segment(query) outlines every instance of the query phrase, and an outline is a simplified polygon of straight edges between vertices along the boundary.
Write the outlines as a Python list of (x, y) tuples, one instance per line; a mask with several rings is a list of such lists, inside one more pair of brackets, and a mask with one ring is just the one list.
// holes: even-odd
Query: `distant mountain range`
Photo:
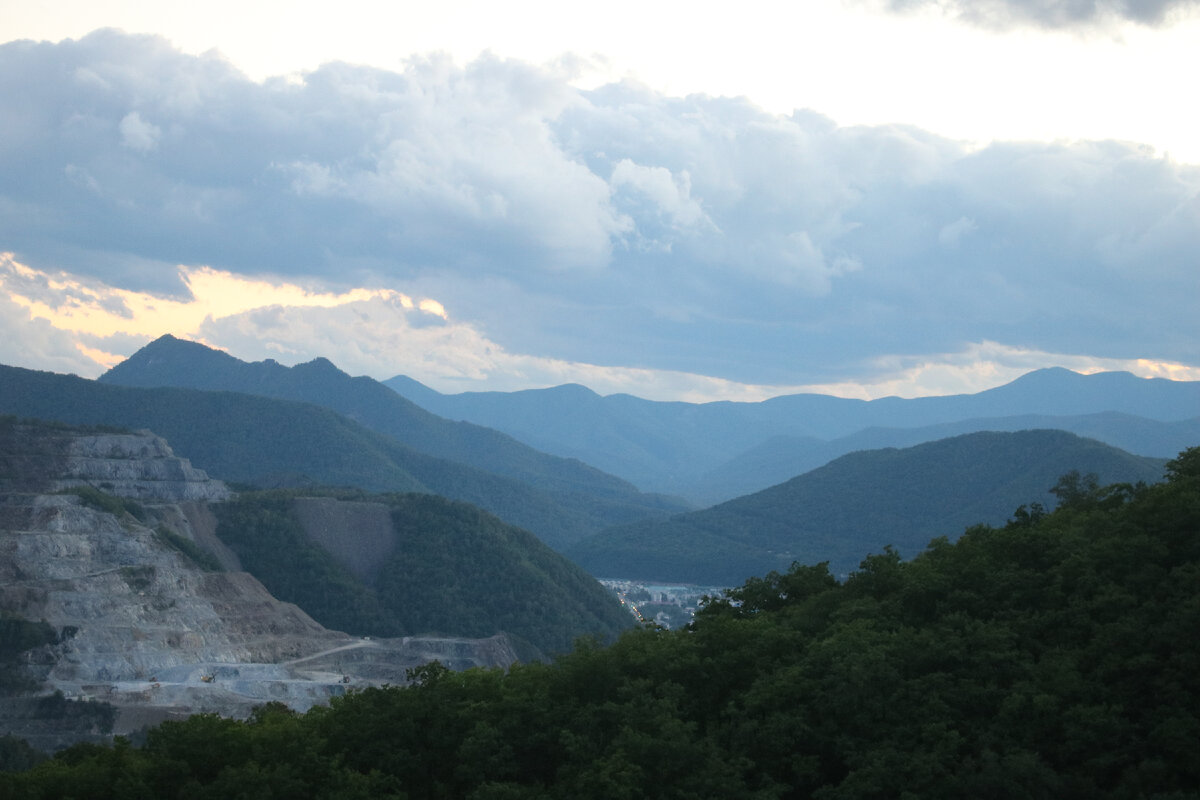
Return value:
[(1140, 455), (1167, 458), (1200, 441), (1200, 383), (1139, 378), (1128, 373), (1080, 374), (1056, 367), (1032, 372), (1006, 385), (975, 394), (911, 399), (889, 398), (866, 401), (819, 395), (787, 395), (756, 403), (719, 402), (700, 404), (648, 401), (628, 395), (601, 396), (579, 385), (507, 393), (491, 392), (444, 395), (402, 375), (383, 383), (434, 414), (497, 428), (544, 452), (576, 458), (630, 481), (644, 490), (678, 495), (701, 507), (773, 485), (855, 450), (908, 445), (973, 431), (1054, 428), (1089, 436)]
[(1176, 422), (1163, 422), (1115, 412), (1072, 416), (1024, 415), (973, 419), (914, 428), (867, 428), (849, 436), (827, 441), (796, 437), (778, 436), (767, 440), (712, 470), (696, 483), (693, 493), (705, 497), (741, 496), (759, 490), (763, 484), (773, 485), (813, 469), (847, 453), (891, 447), (904, 447), (979, 431), (1016, 431), (1040, 429), (1058, 429), (1100, 441), (1129, 452), (1157, 458), (1173, 456), (1187, 447), (1200, 443), (1200, 417)]
[[(1200, 383), (1143, 380), (1121, 372), (1086, 376), (1063, 370), (1043, 370), (978, 395), (869, 402), (800, 394), (756, 403), (662, 403), (621, 395), (602, 397), (579, 385), (524, 392), (442, 395), (403, 377), (382, 383), (351, 377), (323, 358), (289, 368), (270, 360), (250, 364), (201, 345), (168, 336), (154, 341), (96, 381), (0, 366), (0, 412), (84, 424), (150, 428), (212, 476), (258, 487), (346, 486), (373, 492), (423, 492), (471, 503), (533, 533), (600, 576), (736, 584), (750, 575), (787, 567), (791, 560), (829, 560), (842, 572), (853, 569), (864, 555), (891, 543), (910, 556), (936, 535), (957, 535), (967, 524), (1001, 522), (1024, 502), (1053, 502), (1046, 492), (1064, 471), (1097, 472), (1103, 481), (1158, 480), (1163, 460), (1200, 441)], [(624, 469), (624, 477), (662, 488), (685, 487), (692, 498), (737, 497), (698, 513), (665, 496), (640, 492), (629, 482), (582, 462), (585, 458)], [(416, 405), (417, 401), (448, 415), (472, 414), (514, 434), (443, 418)], [(1018, 432), (969, 436), (981, 430)], [(1054, 428), (1086, 433), (1086, 440)]]
[[(499, 431), (475, 424), (447, 420), (417, 406), (371, 378), (350, 376), (322, 357), (290, 368), (273, 361), (245, 362), (204, 345), (165, 335), (145, 346), (99, 378), (99, 382), (138, 388), (169, 387), (236, 392), (308, 403), (334, 411), (421, 454), (519, 482), (540, 492), (564, 510), (551, 525), (530, 525), (531, 518), (510, 520), (529, 528), (557, 546), (578, 536), (579, 532), (619, 522), (681, 510), (681, 505), (672, 499), (641, 494), (632, 484), (575, 459), (547, 455)], [(476, 491), (463, 495), (444, 480), (425, 481), (432, 492), (469, 501), (501, 515), (512, 514), (514, 498), (492, 497)]]
[(139, 388), (170, 387), (235, 392), (314, 404), (333, 410), (360, 424), (427, 455), (472, 466), (553, 492), (573, 492), (600, 497), (635, 497), (637, 492), (632, 485), (579, 461), (544, 454), (496, 430), (471, 423), (450, 421), (423, 409), (371, 378), (350, 376), (322, 357), (290, 368), (271, 360), (249, 363), (203, 345), (166, 335), (145, 346), (97, 379), (100, 383)]
[(774, 569), (784, 571), (794, 560), (807, 564), (829, 561), (833, 574), (847, 574), (865, 557), (893, 544), (906, 559), (917, 554), (936, 536), (956, 537), (972, 524), (1003, 524), (1020, 505), (1038, 502), (1052, 509), (1057, 501), (1049, 492), (1061, 476), (1073, 470), (1096, 474), (1102, 483), (1162, 480), (1164, 460), (1135, 456), (1102, 443), (1060, 431), (1034, 430), (1014, 433), (975, 433), (899, 449), (892, 448), (852, 453), (774, 487), (705, 510), (678, 515), (670, 519), (616, 527), (579, 542), (566, 553), (596, 576), (733, 586)]

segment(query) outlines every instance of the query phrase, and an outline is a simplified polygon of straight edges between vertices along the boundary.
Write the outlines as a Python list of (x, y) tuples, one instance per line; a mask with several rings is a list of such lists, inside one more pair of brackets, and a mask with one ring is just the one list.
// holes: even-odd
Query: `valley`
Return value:
[(1200, 800), (1200, 116), (1187, 90), (1200, 50), (1200, 0), (838, 0), (748, 3), (59, 2), (0, 1), (0, 437), (0, 800)]
[[(205, 711), (243, 719), (267, 701), (301, 711), (374, 686), (407, 684), (433, 661), (452, 670), (555, 661), (580, 641), (613, 642), (631, 627), (687, 628), (704, 608), (747, 581), (772, 580), (799, 565), (826, 565), (838, 581), (852, 580), (874, 557), (917, 557), (932, 540), (1047, 512), (1072, 492), (1083, 497), (1107, 484), (1142, 486), (1161, 481), (1166, 458), (1134, 454), (1063, 430), (1022, 428), (1024, 423), (1121, 431), (1135, 450), (1157, 452), (1190, 434), (1195, 386), (1105, 379), (1094, 397), (1082, 382), (1070, 405), (1060, 403), (1062, 375), (1041, 375), (988, 396), (867, 404), (815, 398), (785, 398), (757, 406), (624, 403), (652, 422), (617, 433), (612, 412), (592, 418), (574, 402), (597, 405), (602, 399), (571, 389), (559, 398), (560, 418), (539, 406), (545, 432), (570, 427), (598, 442), (674, 438), (681, 458), (730, 491), (785, 473), (788, 479), (698, 511), (569, 458), (542, 454), (502, 433), (436, 417), (374, 382), (347, 376), (327, 362), (293, 367), (248, 363), (166, 336), (99, 381), (0, 367), (0, 412), (6, 414), (0, 447), (0, 613), (30, 646), (6, 656), (7, 672), (21, 689), (0, 700), (5, 729), (48, 751), (76, 741), (103, 741)], [(685, 449), (701, 442), (727, 452), (748, 445), (723, 468)], [(1134, 416), (1115, 388), (1144, 401), (1144, 416)], [(861, 427), (870, 420), (913, 427)]]

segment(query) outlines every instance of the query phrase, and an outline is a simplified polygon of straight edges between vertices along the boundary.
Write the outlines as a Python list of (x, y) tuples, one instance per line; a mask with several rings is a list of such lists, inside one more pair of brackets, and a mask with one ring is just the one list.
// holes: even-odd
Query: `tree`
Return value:
[(1077, 470), (1071, 470), (1060, 477), (1055, 485), (1049, 491), (1059, 499), (1059, 508), (1083, 508), (1091, 504), (1098, 496), (1100, 489), (1098, 474), (1090, 473), (1083, 475)]
[(1169, 481), (1178, 481), (1189, 478), (1200, 478), (1200, 446), (1196, 446), (1185, 449), (1175, 459), (1168, 461), (1165, 467)]

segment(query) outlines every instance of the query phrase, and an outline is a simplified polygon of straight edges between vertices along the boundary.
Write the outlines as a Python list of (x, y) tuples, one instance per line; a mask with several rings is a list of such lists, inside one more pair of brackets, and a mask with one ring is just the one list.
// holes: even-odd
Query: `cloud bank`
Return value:
[[(530, 380), (608, 370), (610, 385), (709, 380), (708, 388), (830, 386), (869, 383), (979, 348), (1109, 364), (1200, 364), (1200, 327), (1195, 310), (1200, 229), (1200, 170), (1125, 142), (999, 143), (980, 150), (911, 127), (842, 127), (809, 110), (778, 117), (739, 99), (666, 96), (629, 81), (581, 91), (555, 72), (487, 56), (462, 67), (435, 57), (414, 59), (400, 72), (333, 63), (293, 80), (252, 81), (215, 55), (188, 57), (158, 38), (102, 30), (78, 41), (0, 45), (0, 247), (28, 270), (20, 292), (59, 273), (100, 293), (118, 319), (144, 316), (143, 296), (162, 306), (193, 301), (204, 269), (341, 299), (325, 306), (281, 301), (217, 314), (193, 326), (212, 342), (263, 342), (310, 357), (352, 339), (358, 348), (380, 378), (409, 369), (398, 354), (428, 348), (473, 355), (488, 367), (471, 372), (466, 355), (446, 357), (443, 379), (499, 379), (501, 363)], [(6, 328), (27, 328), (49, 346), (66, 324), (49, 302), (41, 311), (8, 299), (3, 307)], [(81, 344), (95, 352), (126, 354), (145, 333), (115, 326)], [(41, 290), (60, 297), (80, 290), (46, 285)], [(401, 296), (438, 305), (406, 309)]]
[(1005, 29), (1017, 26), (1027, 26), (1048, 29), (1074, 29), (1099, 27), (1118, 22), (1131, 22), (1150, 27), (1160, 26), (1170, 21), (1194, 14), (1200, 9), (1200, 0), (886, 0), (888, 9), (903, 12), (932, 6), (966, 22), (988, 28)]

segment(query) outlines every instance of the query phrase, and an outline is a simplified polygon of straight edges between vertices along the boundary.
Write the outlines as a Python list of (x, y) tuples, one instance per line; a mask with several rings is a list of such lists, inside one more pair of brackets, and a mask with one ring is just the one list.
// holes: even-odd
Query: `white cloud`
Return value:
[(1087, 29), (1108, 26), (1124, 21), (1155, 27), (1200, 11), (1200, 3), (1195, 0), (1076, 0), (888, 0), (886, 6), (896, 10), (905, 11), (933, 5), (946, 14), (983, 27), (1003, 29), (1020, 25), (1052, 29)]
[(485, 58), (462, 70), (441, 59), (412, 61), (403, 75), (331, 64), (307, 79), (311, 101), (351, 107), (352, 124), (369, 127), (356, 133), (362, 148), (351, 156), (345, 148), (329, 154), (328, 160), (300, 160), (279, 165), (300, 196), (330, 197), (363, 207), (426, 256), (435, 258), (465, 238), (478, 247), (522, 248), (524, 264), (554, 267), (596, 267), (608, 262), (611, 236), (626, 229), (629, 223), (610, 208), (606, 183), (556, 146), (547, 124), (574, 96), (567, 86), (533, 67)]
[(1033, 370), (1051, 367), (1062, 367), (1086, 374), (1098, 372), (1125, 371), (1144, 378), (1165, 378), (1173, 380), (1200, 381), (1200, 367), (1141, 359), (1113, 359), (1074, 354), (1050, 353), (984, 341), (972, 344), (956, 352), (908, 356), (888, 355), (873, 360), (878, 374), (857, 381), (828, 384), (812, 384), (795, 390), (831, 394), (862, 399), (874, 399), (890, 396), (910, 398), (927, 396), (975, 393), (1007, 383)]
[(620, 160), (613, 169), (610, 184), (615, 190), (628, 186), (641, 193), (655, 205), (660, 213), (667, 217), (676, 228), (685, 228), (705, 223), (712, 228), (712, 223), (698, 203), (690, 196), (691, 186), (690, 175), (686, 170), (675, 176), (665, 167), (646, 167), (626, 158)]
[(0, 258), (0, 363), (94, 376), (166, 331), (226, 350), (244, 360), (274, 359), (290, 365), (325, 356), (349, 374), (385, 379), (403, 373), (443, 392), (490, 390), (509, 391), (579, 382), (602, 394), (626, 393), (650, 399), (701, 402), (720, 400), (756, 401), (783, 394), (816, 392), (867, 399), (894, 395), (908, 397), (975, 392), (1009, 381), (1030, 370), (1061, 365), (1079, 371), (1124, 370), (1146, 377), (1200, 380), (1200, 368), (1168, 362), (1051, 353), (984, 341), (953, 352), (919, 355), (887, 355), (874, 358), (855, 380), (825, 383), (747, 383), (689, 371), (602, 365), (508, 350), (466, 321), (456, 320), (439, 301), (380, 288), (338, 293), (276, 281), (249, 281), (210, 269), (181, 271), (193, 296), (181, 301), (114, 289), (64, 273), (44, 274), (2, 254)]
[(964, 216), (942, 227), (938, 234), (938, 241), (945, 247), (953, 249), (957, 247), (963, 238), (978, 230), (978, 226), (974, 220)]
[[(461, 67), (444, 58), (415, 59), (396, 71), (333, 63), (293, 80), (252, 82), (220, 58), (184, 56), (162, 40), (106, 31), (74, 42), (0, 45), (0, 246), (43, 276), (66, 272), (76, 304), (53, 307), (28, 285), (6, 286), (26, 309), (60, 325), (109, 325), (89, 336), (133, 336), (120, 314), (146, 321), (138, 336), (202, 324), (194, 316), (205, 264), (256, 304), (222, 310), (213, 321), (305, 304), (290, 298), (261, 299), (245, 285), (314, 286), (339, 308), (405, 293), (404, 326), (431, 336), (442, 325), (529, 375), (513, 356), (551, 363), (707, 377), (732, 387), (859, 383), (878, 373), (881, 353), (956, 353), (981, 340), (1047, 354), (1083, 354), (1099, 359), (1200, 364), (1200, 321), (1195, 313), (1195, 253), (1200, 250), (1200, 169), (1122, 142), (999, 143), (979, 148), (904, 126), (841, 127), (815, 112), (771, 115), (744, 99), (667, 95), (630, 80), (581, 90), (556, 71), (489, 56)], [(462, 356), (450, 360), (463, 375), (500, 375)], [(418, 312), (425, 298), (441, 303), (442, 315)]]
[(161, 129), (157, 126), (143, 120), (137, 111), (133, 111), (122, 118), (118, 126), (122, 137), (121, 141), (124, 146), (137, 151), (145, 153), (155, 149), (161, 136)]
[(31, 317), (27, 309), (0, 293), (0, 363), (11, 366), (62, 373), (72, 373), (92, 377), (97, 373), (97, 363), (83, 351), (77, 338), (70, 333), (57, 328), (47, 320)]

